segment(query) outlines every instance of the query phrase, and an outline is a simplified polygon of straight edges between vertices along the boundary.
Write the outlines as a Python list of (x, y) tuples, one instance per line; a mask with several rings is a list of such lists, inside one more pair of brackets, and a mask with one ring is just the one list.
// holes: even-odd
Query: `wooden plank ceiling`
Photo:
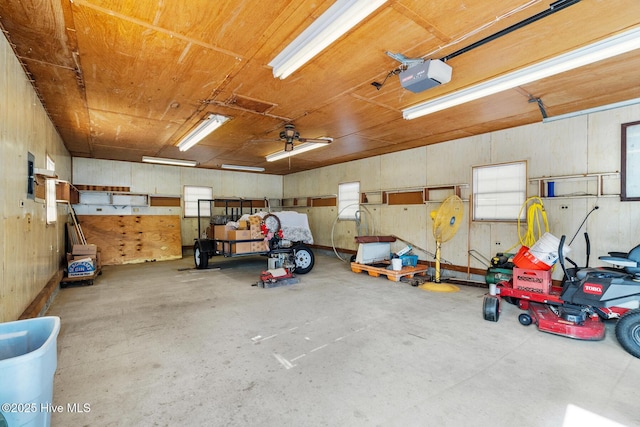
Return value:
[[(275, 79), (267, 63), (332, 4), (332, 0), (188, 0), (138, 1), (128, 0), (3, 0), (0, 4), (0, 23), (72, 156), (140, 162), (143, 155), (194, 160), (203, 168), (219, 168), (222, 163), (265, 167), (267, 173), (286, 174), (540, 121), (542, 117), (537, 104), (528, 102), (529, 95), (540, 98), (550, 116), (640, 97), (640, 51), (631, 53), (411, 121), (403, 120), (401, 110), (414, 104), (544, 60), (640, 25), (640, 2), (636, 0), (585, 0), (447, 61), (453, 69), (452, 82), (416, 94), (401, 88), (398, 77), (392, 76), (379, 91), (372, 84), (400, 65), (384, 51), (399, 52), (410, 58), (441, 58), (551, 7), (550, 1), (508, 0), (390, 0), (368, 18), (285, 80)], [(285, 147), (277, 137), (286, 123), (293, 123), (304, 138), (334, 137), (331, 146), (268, 164), (264, 157)], [(224, 114), (232, 119), (192, 149), (180, 153), (175, 144), (207, 113)]]

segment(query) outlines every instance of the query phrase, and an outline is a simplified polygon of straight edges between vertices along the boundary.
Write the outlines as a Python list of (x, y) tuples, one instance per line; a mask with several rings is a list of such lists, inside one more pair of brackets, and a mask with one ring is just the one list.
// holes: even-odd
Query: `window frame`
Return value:
[[(351, 181), (338, 184), (338, 195), (337, 199), (338, 213), (338, 220), (353, 221), (357, 220), (356, 213), (359, 209), (360, 199), (360, 181)], [(347, 186), (358, 186), (355, 192), (355, 197), (350, 197), (344, 201), (343, 198), (344, 197), (354, 193), (347, 188)]]
[[(213, 187), (194, 185), (183, 185), (183, 218), (198, 218), (198, 200), (213, 199)], [(198, 198), (197, 199), (193, 199), (191, 194), (188, 194), (188, 189), (209, 190), (203, 192), (210, 197), (199, 197), (204, 194), (197, 194)], [(200, 213), (200, 217), (208, 217), (211, 215), (210, 208), (211, 204), (208, 202)]]
[[(514, 222), (526, 220), (526, 211), (521, 208), (528, 198), (528, 165), (526, 160), (511, 162), (472, 166), (472, 200), (471, 209), (473, 222)], [(514, 179), (522, 180), (506, 186), (505, 191), (498, 191), (498, 186), (504, 184), (495, 182), (508, 174), (506, 168), (513, 168), (520, 169)], [(507, 211), (506, 215), (487, 215), (489, 210), (498, 211)], [(495, 203), (487, 204), (487, 196), (495, 198)], [(512, 198), (507, 195), (512, 193), (517, 199)], [(488, 186), (487, 190), (478, 188)], [(487, 176), (478, 176), (485, 172)], [(501, 173), (503, 177), (499, 178)]]
[(621, 188), (620, 197), (621, 201), (640, 201), (640, 173), (631, 166), (640, 159), (640, 154), (637, 148), (640, 142), (640, 121), (621, 124), (621, 170), (620, 168)]
[[(45, 202), (46, 220), (46, 224), (55, 224), (57, 221), (57, 201), (56, 186), (57, 180), (52, 177), (46, 177), (45, 182)], [(45, 160), (46, 164), (44, 169), (51, 171), (55, 174), (55, 162), (52, 157), (47, 154)]]

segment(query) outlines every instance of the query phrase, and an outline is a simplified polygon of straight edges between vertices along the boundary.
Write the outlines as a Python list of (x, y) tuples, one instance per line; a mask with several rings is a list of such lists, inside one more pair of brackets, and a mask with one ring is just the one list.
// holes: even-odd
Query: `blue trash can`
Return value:
[(60, 328), (60, 317), (49, 316), (3, 323), (0, 324), (0, 425), (5, 420), (9, 427), (28, 426), (50, 426), (53, 392), (53, 380), (57, 365), (57, 338)]

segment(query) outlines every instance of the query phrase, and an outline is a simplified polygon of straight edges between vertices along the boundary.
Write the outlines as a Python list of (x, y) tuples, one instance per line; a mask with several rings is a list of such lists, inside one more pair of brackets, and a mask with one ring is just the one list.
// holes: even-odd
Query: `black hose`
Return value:
[(586, 245), (586, 263), (585, 268), (588, 268), (589, 266), (589, 261), (591, 250), (590, 244), (590, 240), (587, 232), (584, 233)]
[(588, 214), (587, 214), (574, 235), (569, 243), (569, 247), (572, 244), (575, 238), (582, 227), (585, 223), (591, 213), (596, 210), (599, 209), (599, 206), (595, 205), (597, 206), (594, 206)]

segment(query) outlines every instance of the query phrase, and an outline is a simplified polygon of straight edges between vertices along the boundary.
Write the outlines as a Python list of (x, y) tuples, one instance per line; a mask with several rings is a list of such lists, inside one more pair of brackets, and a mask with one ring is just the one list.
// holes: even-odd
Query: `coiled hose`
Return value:
[[(531, 247), (544, 233), (549, 231), (547, 215), (541, 197), (534, 196), (529, 198), (523, 203), (518, 216), (518, 234), (521, 246)], [(525, 209), (527, 210), (526, 216), (527, 222), (526, 232), (522, 233), (521, 220), (522, 214)]]
[[(355, 213), (356, 230), (359, 236), (364, 235), (371, 234), (375, 234), (375, 225), (373, 222), (373, 218), (369, 210), (364, 206), (357, 202), (355, 202), (346, 206), (338, 212), (333, 222), (331, 230), (331, 242), (334, 253), (340, 260), (346, 262), (350, 261), (341, 257), (336, 248), (334, 240), (334, 235), (335, 227), (341, 215), (345, 210), (359, 204), (358, 210)], [(363, 212), (366, 213), (371, 223), (371, 227), (366, 223), (363, 227), (362, 220), (363, 216), (362, 215)], [(367, 234), (361, 234), (364, 230)]]

